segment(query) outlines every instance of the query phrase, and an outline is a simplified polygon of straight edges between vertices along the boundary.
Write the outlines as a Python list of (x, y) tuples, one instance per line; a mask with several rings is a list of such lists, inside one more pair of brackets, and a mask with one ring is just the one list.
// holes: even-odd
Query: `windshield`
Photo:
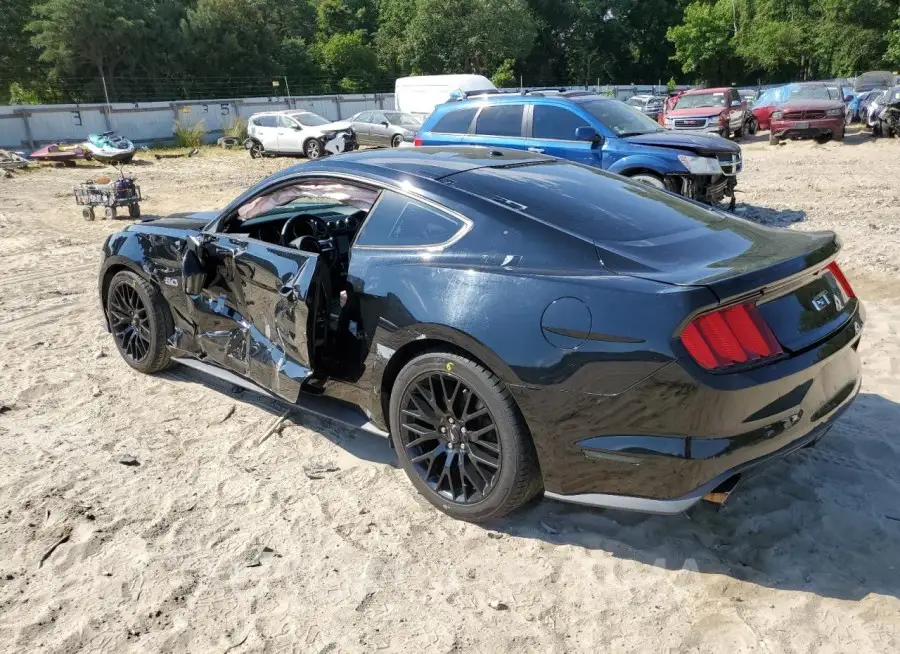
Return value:
[(789, 100), (802, 100), (806, 99), (815, 100), (829, 100), (833, 99), (830, 94), (828, 88), (824, 86), (795, 86), (790, 89)]
[(328, 124), (332, 122), (316, 114), (309, 112), (290, 114), (293, 118), (305, 126), (319, 126)]
[(676, 104), (675, 109), (684, 109), (727, 106), (724, 92), (715, 92), (713, 93), (704, 93), (690, 94), (683, 95)]
[(421, 126), (421, 121), (410, 114), (401, 112), (383, 112), (388, 122), (394, 125), (416, 127)]
[(613, 100), (596, 100), (579, 104), (596, 118), (608, 129), (620, 137), (632, 136), (664, 131), (656, 122), (638, 110), (621, 101)]

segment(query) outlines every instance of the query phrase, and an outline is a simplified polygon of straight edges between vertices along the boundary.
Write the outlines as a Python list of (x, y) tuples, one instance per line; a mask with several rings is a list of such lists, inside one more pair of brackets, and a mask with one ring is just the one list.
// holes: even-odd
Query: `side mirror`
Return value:
[(852, 96), (848, 95), (844, 97), (844, 101), (845, 103), (849, 103), (852, 102), (853, 98)]
[(196, 295), (200, 293), (205, 283), (206, 275), (204, 268), (201, 261), (196, 252), (192, 249), (188, 249), (185, 253), (182, 260), (182, 267), (183, 289), (187, 295)]
[(390, 125), (387, 121), (383, 121), (379, 124), (384, 127), (389, 127)]
[(581, 126), (576, 128), (575, 133), (575, 139), (579, 141), (601, 142), (602, 140), (596, 129), (589, 126)]
[(300, 131), (304, 128), (300, 125), (295, 123), (295, 124), (292, 125), (292, 129), (297, 130), (295, 131)]

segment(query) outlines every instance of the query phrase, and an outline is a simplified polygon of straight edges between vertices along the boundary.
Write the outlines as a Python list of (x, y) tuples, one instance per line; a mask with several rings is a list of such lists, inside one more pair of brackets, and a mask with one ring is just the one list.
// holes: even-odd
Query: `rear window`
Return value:
[(518, 207), (525, 214), (596, 242), (625, 242), (642, 241), (669, 235), (685, 234), (693, 229), (723, 220), (722, 215), (670, 194), (664, 193), (637, 182), (632, 182), (590, 167), (559, 161), (506, 168), (480, 168), (453, 175), (454, 187), (506, 206)]
[(522, 118), (524, 110), (524, 105), (500, 105), (484, 107), (478, 116), (475, 129), (475, 133), (479, 135), (507, 137), (520, 137), (522, 133)]
[(460, 134), (464, 134), (468, 132), (469, 125), (474, 117), (477, 110), (476, 108), (467, 108), (448, 112), (441, 118), (438, 121), (431, 131), (435, 133)]

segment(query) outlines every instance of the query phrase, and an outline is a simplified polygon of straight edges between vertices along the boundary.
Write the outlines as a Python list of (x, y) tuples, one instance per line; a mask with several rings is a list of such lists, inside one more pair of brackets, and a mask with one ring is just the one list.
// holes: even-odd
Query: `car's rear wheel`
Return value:
[(313, 138), (308, 140), (304, 146), (304, 155), (310, 160), (316, 160), (322, 157), (322, 148), (321, 144), (318, 140)]
[(166, 344), (166, 337), (171, 323), (166, 302), (154, 285), (133, 272), (121, 271), (113, 276), (107, 289), (106, 311), (110, 327), (118, 350), (127, 363), (140, 372), (153, 373), (163, 370), (172, 363)]
[(633, 180), (638, 181), (658, 189), (665, 190), (665, 184), (661, 178), (653, 174), (647, 173), (640, 173), (629, 177)]
[(500, 517), (522, 506), (541, 489), (540, 476), (534, 446), (522, 417), (510, 393), (501, 380), (476, 362), (459, 355), (446, 353), (427, 353), (412, 360), (401, 370), (393, 385), (389, 409), (391, 436), (401, 464), (416, 489), (432, 504), (454, 518), (472, 521), (482, 521)]

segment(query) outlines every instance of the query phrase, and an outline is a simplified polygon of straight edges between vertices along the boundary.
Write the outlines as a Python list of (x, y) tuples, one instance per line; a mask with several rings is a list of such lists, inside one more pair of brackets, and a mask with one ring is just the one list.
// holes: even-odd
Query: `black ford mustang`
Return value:
[(147, 374), (182, 360), (295, 403), (303, 392), (334, 396), (361, 406), (375, 424), (388, 432), (411, 481), (431, 502), (452, 516), (475, 521), (500, 516), (539, 494), (592, 505), (665, 513), (683, 511), (704, 497), (722, 498), (746, 468), (817, 441), (859, 392), (862, 307), (834, 259), (840, 246), (834, 233), (804, 233), (763, 227), (593, 168), (519, 151), (457, 148), (352, 153), (287, 169), (259, 183), (220, 212), (169, 217), (132, 225), (106, 240), (99, 288), (108, 325), (126, 362)]

